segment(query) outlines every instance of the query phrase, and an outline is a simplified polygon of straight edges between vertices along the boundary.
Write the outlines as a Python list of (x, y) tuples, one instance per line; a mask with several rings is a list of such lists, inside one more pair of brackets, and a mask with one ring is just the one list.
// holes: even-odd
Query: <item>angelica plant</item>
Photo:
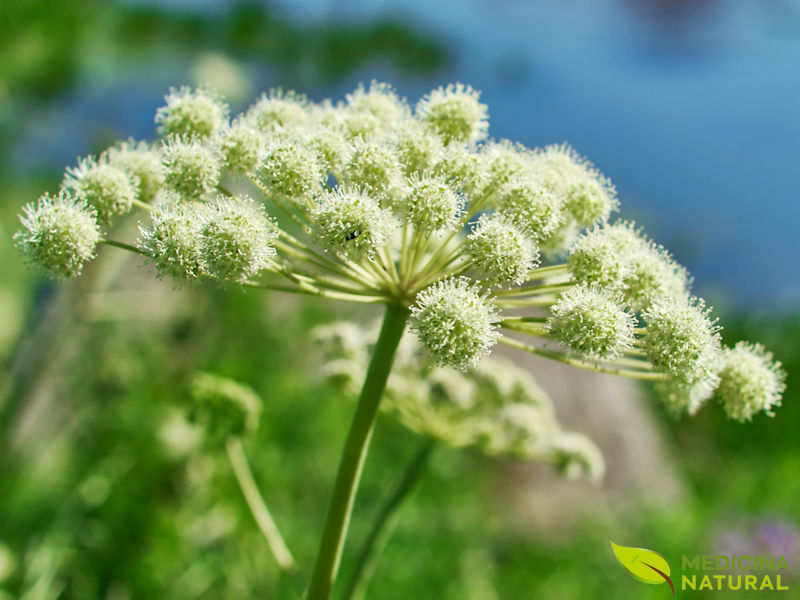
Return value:
[[(388, 382), (400, 340), (409, 326), (433, 365), (450, 368), (449, 381), (467, 381), (451, 374), (487, 369), (485, 359), (501, 344), (587, 370), (652, 382), (674, 413), (694, 413), (716, 394), (729, 417), (743, 422), (779, 406), (785, 378), (779, 364), (760, 346), (742, 344), (723, 350), (717, 322), (703, 302), (692, 295), (690, 278), (671, 256), (630, 222), (611, 220), (619, 205), (615, 186), (590, 163), (565, 144), (538, 149), (488, 137), (488, 112), (477, 91), (460, 84), (437, 88), (412, 107), (387, 84), (375, 83), (350, 93), (343, 102), (314, 103), (294, 92), (271, 91), (232, 121), (227, 103), (207, 90), (173, 89), (156, 115), (160, 138), (152, 143), (128, 141), (69, 168), (61, 190), (25, 207), (15, 242), (27, 258), (55, 277), (76, 277), (102, 245), (144, 255), (158, 275), (185, 282), (209, 282), (386, 306), (383, 322), (369, 357), (347, 367), (364, 380), (341, 458), (307, 597), (314, 600), (328, 598), (335, 582), (352, 508), (381, 398), (414, 429), (431, 433), (451, 429), (450, 416), (433, 411), (400, 409)], [(526, 423), (528, 433), (553, 427), (545, 413), (517, 403), (479, 417), (496, 434), (504, 425)], [(115, 220), (134, 211), (140, 222), (138, 240), (115, 239), (111, 228)], [(556, 437), (525, 435), (518, 440), (541, 439), (541, 453), (554, 452)], [(444, 373), (413, 367), (424, 382)], [(530, 381), (518, 378), (522, 387), (532, 388)]]

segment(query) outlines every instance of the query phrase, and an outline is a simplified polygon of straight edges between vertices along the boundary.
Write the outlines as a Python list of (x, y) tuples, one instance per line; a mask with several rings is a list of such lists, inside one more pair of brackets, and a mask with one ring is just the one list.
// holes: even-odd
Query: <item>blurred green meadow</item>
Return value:
[[(314, 326), (343, 318), (368, 323), (378, 313), (314, 300), (211, 286), (182, 286), (153, 280), (145, 263), (105, 251), (82, 279), (66, 283), (49, 281), (26, 267), (11, 243), (20, 205), (57, 186), (63, 166), (20, 168), (18, 139), (77, 89), (163, 55), (178, 73), (206, 50), (263, 63), (283, 85), (328, 86), (377, 60), (399, 77), (435, 77), (450, 55), (447, 47), (401, 20), (343, 26), (294, 25), (266, 9), (242, 8), (242, 16), (215, 24), (214, 17), (125, 3), (10, 2), (0, 10), (10, 28), (0, 44), (0, 157), (0, 380), (0, 599), (138, 599), (295, 598), (294, 582), (281, 576), (247, 508), (222, 450), (208, 446), (186, 420), (191, 376), (197, 371), (219, 374), (251, 386), (264, 400), (259, 428), (244, 441), (257, 482), (299, 564), (307, 573), (313, 561), (338, 458), (355, 403), (318, 374), (319, 354), (308, 334)], [(587, 501), (577, 511), (559, 510), (557, 497), (537, 516), (528, 494), (547, 499), (556, 480), (548, 471), (439, 445), (413, 498), (402, 508), (373, 575), (367, 597), (384, 599), (433, 598), (460, 600), (599, 598), (633, 599), (666, 598), (666, 587), (639, 584), (615, 560), (608, 541), (654, 549), (669, 560), (677, 583), (683, 554), (784, 554), (789, 563), (784, 598), (800, 598), (800, 406), (797, 388), (800, 366), (800, 314), (749, 316), (723, 313), (725, 342), (751, 338), (769, 347), (789, 372), (784, 403), (774, 419), (761, 416), (745, 426), (725, 420), (720, 411), (706, 408), (696, 418), (672, 421), (652, 399), (641, 401), (668, 445), (671, 465), (683, 492), (665, 499), (609, 490), (601, 507)], [(423, 440), (383, 415), (373, 438), (343, 564), (342, 580), (347, 581), (356, 552), (383, 498)], [(761, 598), (768, 592), (697, 592), (678, 594), (698, 598)], [(111, 132), (98, 122), (93, 146), (100, 149)], [(559, 488), (588, 489), (587, 482), (557, 483)], [(606, 456), (608, 472), (615, 471), (614, 457)], [(632, 426), (622, 418), (619, 432)]]

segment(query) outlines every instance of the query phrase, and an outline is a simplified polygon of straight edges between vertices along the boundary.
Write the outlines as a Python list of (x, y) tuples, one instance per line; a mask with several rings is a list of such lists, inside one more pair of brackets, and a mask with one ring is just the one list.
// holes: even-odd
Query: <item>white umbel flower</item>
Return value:
[(286, 138), (277, 138), (268, 145), (264, 159), (257, 173), (258, 178), (266, 188), (266, 192), (289, 200), (299, 205), (303, 205), (309, 201), (312, 195), (319, 187), (322, 180), (321, 168), (314, 150), (298, 140), (293, 140)]
[(594, 286), (581, 285), (571, 288), (563, 293), (558, 302), (550, 308), (552, 315), (548, 321), (548, 328), (553, 337), (588, 359), (613, 359), (622, 355), (634, 345), (634, 333), (636, 318), (624, 309), (619, 299), (604, 289)]
[(209, 274), (222, 280), (243, 281), (258, 274), (269, 266), (271, 259), (275, 256), (274, 241), (277, 235), (275, 227), (267, 218), (263, 208), (248, 197), (229, 198), (224, 196), (219, 196), (209, 204), (202, 233), (202, 253), (204, 265)]
[(183, 87), (177, 89), (173, 88), (165, 98), (167, 106), (159, 107), (154, 121), (160, 125), (159, 132), (165, 136), (178, 135), (202, 138), (209, 138), (220, 132), (227, 126), (229, 109), (227, 104), (206, 90)]
[(632, 223), (618, 222), (613, 224), (594, 228), (578, 238), (567, 259), (567, 264), (575, 281), (591, 284), (596, 284), (623, 291), (625, 279), (630, 273), (630, 265), (635, 262), (637, 256), (644, 247), (644, 243)]
[(379, 198), (384, 205), (391, 204), (396, 201), (403, 186), (403, 177), (396, 154), (383, 144), (368, 142), (358, 142), (354, 144), (353, 151), (344, 169), (343, 176), (344, 182), (350, 186), (363, 188)]
[(567, 214), (581, 227), (587, 226), (599, 221), (606, 221), (613, 211), (617, 210), (619, 204), (614, 186), (587, 160), (576, 153), (570, 146), (564, 144), (549, 146), (535, 153), (532, 162), (537, 176), (559, 197)]
[(546, 239), (558, 229), (562, 219), (562, 212), (559, 200), (549, 189), (533, 178), (520, 177), (512, 180), (500, 189), (496, 202), (497, 207), (507, 219), (522, 229), (528, 235), (537, 240)]
[(663, 369), (677, 379), (689, 384), (715, 377), (720, 365), (721, 351), (719, 328), (715, 320), (710, 317), (710, 311), (700, 299), (693, 298), (686, 300), (659, 300), (642, 313), (648, 327), (644, 342), (648, 359), (658, 368)]
[(438, 281), (421, 291), (417, 296), (415, 304), (411, 308), (411, 327), (437, 363), (463, 369), (473, 366), (488, 355), (497, 340), (498, 334), (494, 324), (495, 310), (474, 282), (462, 276)]
[(141, 202), (150, 203), (164, 184), (164, 169), (160, 153), (145, 142), (136, 142), (132, 140), (128, 140), (108, 149), (105, 154), (110, 164), (127, 172), (137, 183), (138, 198)]
[(488, 134), (488, 114), (487, 107), (479, 101), (480, 93), (468, 86), (458, 83), (434, 89), (417, 104), (416, 113), (417, 118), (430, 127), (440, 136), (446, 146), (452, 142), (461, 143), (473, 143), (483, 140)]
[(444, 150), (440, 138), (423, 127), (416, 121), (410, 120), (404, 123), (395, 134), (393, 141), (403, 172), (408, 177), (420, 177), (429, 173), (444, 157)]
[(206, 194), (215, 189), (220, 179), (220, 162), (218, 154), (215, 148), (203, 143), (200, 139), (179, 136), (168, 138), (162, 147), (163, 162), (165, 169), (165, 182), (166, 186), (182, 195), (185, 200), (192, 201), (200, 200)]
[(286, 92), (280, 89), (276, 89), (262, 95), (258, 100), (247, 112), (247, 118), (252, 120), (257, 128), (262, 132), (272, 132), (278, 130), (301, 127), (307, 123), (309, 118), (308, 101), (306, 97), (291, 90)]
[(526, 281), (529, 272), (539, 264), (540, 256), (535, 242), (510, 223), (499, 213), (483, 214), (466, 240), (466, 250), (473, 263), (488, 284), (497, 285), (518, 285)]
[(206, 221), (207, 207), (203, 204), (196, 202), (184, 202), (172, 198), (161, 202), (150, 214), (151, 222), (149, 226), (140, 226), (140, 235), (137, 246), (149, 255), (160, 274), (178, 279), (197, 278), (205, 273), (203, 262), (203, 245), (202, 230)]
[(725, 349), (717, 394), (727, 415), (732, 419), (742, 422), (749, 421), (756, 413), (763, 412), (770, 416), (774, 416), (773, 408), (780, 406), (786, 375), (779, 362), (775, 362), (772, 354), (759, 344), (739, 342), (732, 348)]
[(224, 166), (234, 172), (248, 174), (252, 172), (259, 166), (264, 154), (266, 143), (264, 135), (255, 128), (249, 119), (239, 119), (234, 121), (232, 125), (220, 135), (220, 148)]
[(402, 207), (409, 223), (424, 233), (431, 233), (444, 230), (450, 230), (457, 224), (458, 218), (463, 209), (463, 200), (450, 186), (441, 179), (427, 177), (412, 180), (407, 194), (404, 199)]
[(63, 184), (64, 189), (91, 206), (97, 211), (98, 220), (102, 223), (109, 223), (113, 216), (128, 213), (131, 209), (137, 193), (138, 180), (121, 169), (109, 163), (107, 157), (103, 156), (99, 160), (89, 157), (80, 160), (77, 167), (68, 169)]
[(96, 246), (101, 237), (95, 211), (83, 202), (61, 192), (55, 197), (46, 194), (35, 204), (28, 204), (23, 207), (23, 214), (19, 217), (23, 228), (14, 235), (14, 241), (24, 256), (56, 277), (68, 278), (80, 275), (86, 262), (94, 258)]
[(396, 92), (390, 84), (373, 81), (367, 90), (362, 84), (351, 93), (346, 95), (346, 106), (353, 113), (370, 115), (376, 119), (385, 130), (391, 131), (396, 124), (410, 117), (410, 111), (405, 101), (398, 96)]
[(314, 230), (320, 242), (328, 249), (352, 259), (357, 260), (365, 256), (370, 257), (374, 256), (378, 249), (386, 244), (396, 224), (389, 210), (380, 207), (377, 201), (366, 192), (350, 189), (338, 189), (326, 193), (318, 200), (312, 211)]

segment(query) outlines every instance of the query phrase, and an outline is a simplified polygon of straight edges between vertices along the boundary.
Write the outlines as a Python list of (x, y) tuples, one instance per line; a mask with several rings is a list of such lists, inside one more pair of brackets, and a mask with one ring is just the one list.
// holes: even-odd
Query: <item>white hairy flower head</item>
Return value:
[(434, 130), (442, 139), (446, 146), (452, 142), (461, 143), (473, 143), (483, 140), (488, 134), (488, 114), (487, 107), (479, 101), (480, 93), (468, 86), (458, 83), (435, 89), (418, 103), (416, 109), (416, 117)]
[(402, 206), (408, 221), (422, 232), (429, 233), (444, 230), (449, 230), (456, 225), (459, 216), (463, 209), (463, 200), (443, 179), (426, 177), (412, 180)]
[(688, 299), (663, 299), (656, 302), (642, 313), (647, 325), (647, 331), (644, 342), (648, 359), (657, 367), (663, 369), (677, 379), (684, 382), (693, 383), (715, 376), (719, 369), (721, 354), (719, 328), (715, 320), (710, 315), (710, 311), (701, 299), (692, 298)]
[(437, 363), (463, 369), (473, 366), (489, 354), (497, 339), (498, 335), (494, 322), (496, 313), (488, 298), (480, 290), (476, 283), (464, 277), (439, 280), (420, 292), (411, 308), (411, 326)]
[(331, 192), (324, 192), (316, 202), (311, 214), (318, 240), (329, 250), (357, 260), (365, 256), (371, 257), (389, 241), (395, 223), (390, 211), (381, 207), (377, 200), (367, 192), (354, 189), (339, 188)]
[(570, 146), (565, 144), (549, 146), (533, 155), (533, 168), (539, 179), (553, 191), (561, 201), (565, 211), (581, 228), (599, 221), (606, 221), (613, 211), (617, 210), (619, 204), (614, 186), (588, 161), (576, 153)]
[(20, 219), (22, 227), (14, 236), (15, 243), (25, 257), (54, 276), (68, 278), (80, 275), (86, 262), (94, 258), (96, 246), (101, 237), (95, 210), (82, 201), (61, 192), (57, 196), (43, 195), (36, 204), (31, 203), (24, 206)]
[(276, 89), (262, 95), (259, 99), (247, 112), (247, 118), (253, 121), (255, 127), (262, 132), (270, 132), (283, 129), (288, 130), (303, 126), (309, 121), (308, 99), (303, 95), (292, 91), (285, 92), (280, 89)]
[(234, 172), (248, 174), (254, 171), (261, 163), (265, 151), (266, 141), (264, 135), (255, 128), (250, 119), (238, 118), (220, 136), (220, 149), (224, 166)]
[(110, 164), (123, 170), (137, 183), (137, 194), (140, 201), (146, 203), (151, 202), (164, 184), (164, 169), (160, 153), (145, 142), (135, 142), (133, 139), (108, 148), (105, 154)]
[(201, 254), (206, 271), (213, 276), (223, 280), (243, 281), (257, 275), (269, 266), (271, 260), (276, 254), (273, 243), (277, 235), (275, 227), (267, 218), (263, 207), (246, 196), (231, 198), (219, 195), (209, 205), (201, 232), (202, 238)]
[(528, 273), (539, 264), (540, 256), (536, 243), (516, 226), (508, 222), (501, 213), (483, 214), (466, 240), (466, 251), (487, 284), (504, 286), (524, 283), (527, 279)]
[(93, 207), (97, 212), (98, 220), (102, 223), (109, 223), (113, 216), (124, 214), (130, 211), (137, 192), (138, 179), (130, 175), (124, 170), (109, 163), (107, 157), (103, 156), (99, 160), (89, 157), (80, 160), (77, 167), (67, 169), (67, 173), (63, 183), (64, 190)]
[(174, 135), (204, 138), (210, 138), (222, 130), (227, 126), (229, 110), (228, 105), (207, 90), (182, 87), (177, 89), (173, 88), (165, 98), (167, 104), (156, 111), (155, 122), (160, 125), (159, 132), (166, 136)]
[(552, 315), (548, 320), (548, 328), (553, 337), (589, 359), (612, 359), (620, 356), (633, 347), (636, 318), (621, 305), (621, 299), (604, 289), (596, 286), (579, 285), (571, 288), (562, 294), (559, 300), (550, 309)]
[(199, 139), (182, 136), (174, 136), (167, 139), (162, 147), (163, 162), (165, 169), (165, 185), (180, 194), (186, 201), (198, 201), (206, 194), (214, 190), (219, 182), (221, 176), (219, 155), (216, 149)]
[(746, 342), (739, 342), (732, 348), (725, 349), (717, 394), (727, 415), (733, 419), (741, 422), (750, 421), (755, 414), (761, 412), (774, 417), (774, 408), (780, 405), (786, 377), (780, 362), (776, 362), (772, 354), (759, 344), (753, 344)]
[(164, 193), (158, 200), (158, 204), (150, 214), (150, 225), (140, 227), (140, 235), (137, 246), (149, 256), (160, 274), (178, 279), (196, 278), (204, 274), (202, 232), (208, 208), (199, 202), (190, 202), (182, 201), (172, 193)]
[(510, 181), (499, 190), (496, 202), (497, 207), (507, 219), (522, 229), (528, 235), (537, 240), (546, 239), (556, 231), (562, 219), (561, 205), (558, 199), (549, 189), (533, 178), (524, 178), (520, 177)]

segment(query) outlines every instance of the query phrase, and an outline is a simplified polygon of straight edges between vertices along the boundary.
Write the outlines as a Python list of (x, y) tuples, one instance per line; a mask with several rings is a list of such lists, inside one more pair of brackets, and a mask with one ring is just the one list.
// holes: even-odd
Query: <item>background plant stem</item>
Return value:
[(338, 570), (353, 504), (372, 433), (379, 405), (393, 362), (395, 353), (405, 328), (409, 313), (407, 308), (397, 305), (388, 305), (379, 337), (378, 337), (341, 458), (328, 511), (327, 517), (307, 595), (307, 600), (328, 600)]
[(290, 573), (296, 573), (297, 565), (260, 493), (250, 470), (241, 440), (235, 437), (229, 439), (226, 444), (226, 449), (232, 468), (244, 497), (252, 514), (264, 536), (277, 563), (281, 570)]
[(364, 597), (377, 557), (388, 540), (397, 511), (406, 499), (410, 497), (425, 470), (430, 456), (435, 444), (433, 438), (426, 438), (420, 445), (394, 489), (381, 508), (362, 547), (353, 573), (343, 596), (344, 600), (357, 600)]

